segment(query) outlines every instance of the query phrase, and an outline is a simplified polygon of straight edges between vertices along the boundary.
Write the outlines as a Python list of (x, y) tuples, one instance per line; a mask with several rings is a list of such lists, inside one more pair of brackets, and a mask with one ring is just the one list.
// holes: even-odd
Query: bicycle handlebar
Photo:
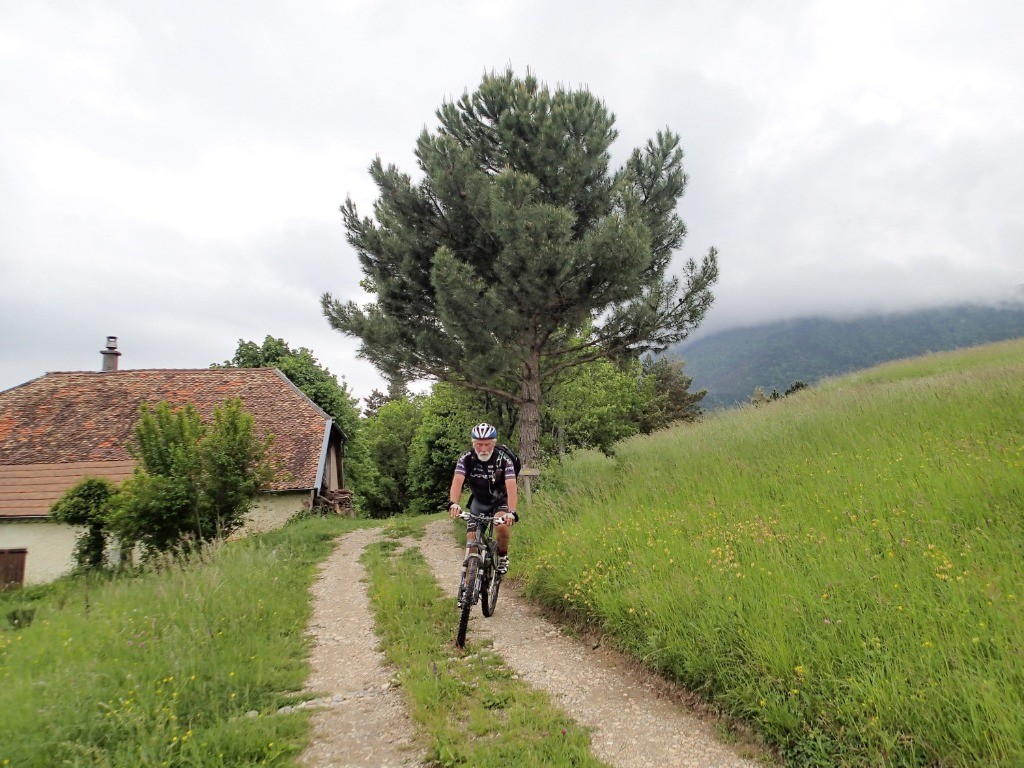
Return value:
[[(464, 508), (457, 517), (467, 522), (475, 521), (489, 523), (496, 523), (496, 515), (477, 514), (465, 509)], [(506, 515), (511, 518), (511, 513), (507, 512), (503, 512), (501, 513), (503, 520)]]

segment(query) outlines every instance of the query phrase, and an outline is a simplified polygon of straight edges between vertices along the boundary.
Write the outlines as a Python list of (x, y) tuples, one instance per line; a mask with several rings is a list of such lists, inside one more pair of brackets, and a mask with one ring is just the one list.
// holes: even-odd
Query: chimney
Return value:
[(108, 336), (106, 339), (106, 349), (100, 351), (103, 357), (102, 366), (102, 372), (112, 372), (118, 370), (118, 358), (122, 353), (117, 350), (117, 336)]

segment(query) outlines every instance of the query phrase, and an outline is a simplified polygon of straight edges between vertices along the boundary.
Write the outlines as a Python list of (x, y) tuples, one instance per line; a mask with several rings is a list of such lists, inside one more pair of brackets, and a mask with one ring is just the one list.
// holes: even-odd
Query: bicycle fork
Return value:
[[(481, 553), (479, 543), (475, 543), (466, 547), (466, 552), (460, 573), (458, 605), (462, 606), (466, 604), (467, 599), (470, 605), (475, 605), (479, 597), (486, 555)], [(466, 584), (466, 576), (469, 562), (474, 559), (479, 562), (473, 584)]]

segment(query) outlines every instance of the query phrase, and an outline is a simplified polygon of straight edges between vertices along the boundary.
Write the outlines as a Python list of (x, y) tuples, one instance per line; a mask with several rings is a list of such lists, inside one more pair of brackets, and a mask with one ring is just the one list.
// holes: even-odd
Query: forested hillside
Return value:
[(701, 405), (708, 410), (748, 402), (755, 388), (760, 386), (769, 396), (773, 389), (781, 394), (797, 380), (811, 385), (823, 378), (865, 368), (879, 363), (936, 351), (945, 351), (1024, 336), (1024, 302), (990, 307), (968, 305), (937, 308), (903, 313), (867, 316), (849, 320), (808, 318), (729, 330), (677, 346), (673, 351), (685, 360), (687, 374), (693, 378), (693, 390), (707, 389), (709, 393)]

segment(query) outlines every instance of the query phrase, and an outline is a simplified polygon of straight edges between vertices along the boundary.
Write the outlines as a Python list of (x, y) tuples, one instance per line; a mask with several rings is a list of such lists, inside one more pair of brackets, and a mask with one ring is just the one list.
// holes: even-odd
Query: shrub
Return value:
[(109, 516), (110, 526), (126, 544), (142, 543), (150, 553), (184, 549), (228, 535), (242, 526), (260, 488), (272, 479), (273, 467), (268, 455), (273, 436), (261, 439), (256, 435), (252, 416), (243, 410), (240, 400), (234, 399), (215, 409), (210, 427), (203, 426), (196, 408), (190, 404), (176, 411), (165, 401), (153, 408), (143, 405), (130, 451), (139, 462), (132, 477), (125, 481)]

